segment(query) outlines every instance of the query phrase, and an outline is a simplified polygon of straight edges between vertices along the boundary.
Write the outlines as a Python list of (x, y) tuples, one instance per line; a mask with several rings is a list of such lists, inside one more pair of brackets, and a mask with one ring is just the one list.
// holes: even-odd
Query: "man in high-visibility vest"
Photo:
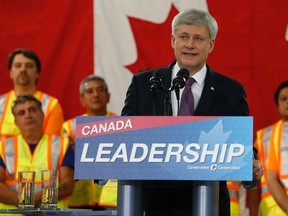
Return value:
[(36, 171), (35, 186), (35, 207), (39, 207), (41, 199), (41, 170), (59, 170), (58, 204), (57, 208), (67, 208), (67, 197), (72, 194), (74, 186), (74, 150), (68, 138), (58, 136), (44, 133), (43, 129), (44, 115), (41, 107), (41, 103), (32, 95), (21, 95), (16, 99), (12, 108), (12, 112), (15, 118), (15, 122), (22, 134), (19, 135), (0, 140), (0, 209), (13, 209), (17, 208), (18, 194), (17, 195), (18, 186), (18, 171)]
[[(80, 180), (75, 183), (75, 187), (72, 196), (69, 197), (69, 207), (74, 208), (92, 208), (96, 209), (109, 208), (115, 208), (117, 205), (117, 180), (109, 180), (104, 186), (100, 188), (98, 184), (94, 184), (94, 180)], [(112, 112), (107, 112), (107, 105), (110, 99), (110, 94), (108, 90), (108, 86), (103, 78), (95, 75), (90, 75), (81, 81), (80, 86), (80, 100), (81, 104), (86, 110), (86, 116), (115, 116), (116, 114)], [(75, 143), (76, 119), (74, 118), (64, 122), (62, 130), (62, 135), (67, 136)]]
[(254, 145), (258, 150), (258, 157), (261, 161), (264, 166), (264, 174), (261, 180), (261, 185), (259, 185), (257, 189), (248, 191), (248, 195), (247, 197), (251, 216), (258, 216), (259, 212), (261, 216), (274, 216), (278, 214), (276, 214), (277, 204), (275, 200), (268, 189), (268, 184), (267, 173), (268, 163), (269, 149), (273, 148), (272, 146), (276, 145), (277, 147), (281, 145), (282, 142), (288, 142), (287, 135), (288, 137), (288, 127), (287, 123), (288, 117), (288, 82), (286, 81), (279, 85), (274, 95), (274, 100), (277, 106), (279, 115), (281, 119), (274, 124), (257, 131), (256, 135), (256, 139)]
[(271, 194), (276, 202), (276, 205), (272, 206), (273, 210), (274, 211), (270, 210), (271, 214), (269, 215), (281, 216), (288, 215), (288, 165), (288, 81), (284, 81), (275, 92), (279, 95), (275, 99), (281, 119), (275, 125), (274, 131), (272, 133), (272, 137), (268, 154), (267, 177), (268, 190)]
[(33, 51), (26, 49), (21, 48), (13, 51), (9, 56), (8, 63), (8, 67), (10, 71), (10, 77), (13, 82), (14, 89), (0, 96), (0, 138), (7, 137), (20, 134), (19, 127), (18, 129), (14, 122), (14, 117), (12, 113), (11, 108), (15, 99), (20, 95), (25, 94), (29, 94), (33, 95), (42, 103), (42, 107), (44, 114), (44, 120), (43, 127), (45, 133), (60, 135), (61, 129), (64, 119), (63, 112), (58, 99), (36, 89), (38, 80), (39, 80), (41, 69), (41, 64), (40, 60), (37, 55)]

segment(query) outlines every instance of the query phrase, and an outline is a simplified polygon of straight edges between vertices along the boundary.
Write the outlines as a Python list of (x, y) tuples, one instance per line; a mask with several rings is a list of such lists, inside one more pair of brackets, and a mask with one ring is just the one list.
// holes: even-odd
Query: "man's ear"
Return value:
[(209, 46), (209, 52), (210, 54), (213, 50), (215, 45), (215, 40), (211, 40)]
[(174, 50), (174, 48), (175, 36), (171, 35), (171, 45)]

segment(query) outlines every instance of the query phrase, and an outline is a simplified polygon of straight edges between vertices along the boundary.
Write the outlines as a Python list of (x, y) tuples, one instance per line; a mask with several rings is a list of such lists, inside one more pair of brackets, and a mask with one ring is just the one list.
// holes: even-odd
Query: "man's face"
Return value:
[(110, 98), (110, 94), (108, 93), (106, 88), (102, 81), (98, 80), (95, 80), (91, 81), (85, 82), (83, 94), (80, 99), (81, 105), (89, 111), (94, 113), (106, 111), (106, 107), (109, 102)]
[(22, 133), (26, 131), (33, 131), (38, 130), (43, 127), (44, 116), (43, 112), (39, 109), (34, 101), (26, 101), (26, 102), (18, 104), (15, 108), (15, 123), (18, 127)]
[(288, 87), (283, 88), (279, 93), (278, 100), (278, 111), (280, 115), (281, 119), (286, 120), (288, 120)]
[(13, 81), (15, 86), (16, 85), (23, 86), (36, 85), (36, 81), (39, 77), (39, 73), (38, 73), (36, 65), (34, 61), (35, 60), (30, 59), (26, 57), (22, 54), (18, 54), (14, 57), (10, 71), (10, 77)]
[(206, 27), (202, 26), (196, 26), (192, 25), (180, 24), (177, 28), (174, 36), (172, 35), (171, 43), (174, 50), (174, 54), (180, 68), (187, 68), (189, 71), (194, 73), (199, 71), (205, 64), (209, 54), (214, 48), (214, 40), (210, 39), (208, 31)]

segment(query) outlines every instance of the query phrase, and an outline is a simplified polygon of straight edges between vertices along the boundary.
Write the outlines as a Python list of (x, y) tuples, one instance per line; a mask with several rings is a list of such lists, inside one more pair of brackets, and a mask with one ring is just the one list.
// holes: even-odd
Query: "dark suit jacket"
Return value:
[[(204, 88), (199, 103), (194, 112), (194, 115), (201, 116), (247, 116), (249, 113), (245, 89), (240, 83), (216, 72), (214, 72), (207, 64), (207, 74), (205, 78)], [(175, 63), (175, 61), (166, 67), (154, 70), (144, 71), (134, 76), (127, 92), (125, 103), (122, 113), (123, 116), (160, 116), (164, 115), (164, 105), (165, 91), (160, 91), (154, 93), (150, 91), (149, 79), (156, 70), (162, 75), (162, 79), (163, 87), (167, 89), (171, 86), (172, 69)], [(153, 210), (174, 209), (178, 210), (191, 211), (192, 201), (192, 181), (145, 181), (144, 196), (144, 210)], [(229, 194), (227, 189), (226, 182), (220, 182), (220, 197), (219, 216), (230, 215), (230, 207)]]

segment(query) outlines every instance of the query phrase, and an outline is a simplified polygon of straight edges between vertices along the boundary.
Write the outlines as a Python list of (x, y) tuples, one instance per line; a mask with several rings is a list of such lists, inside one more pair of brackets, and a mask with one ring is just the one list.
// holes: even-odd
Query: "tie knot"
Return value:
[(189, 77), (187, 80), (185, 85), (188, 86), (192, 86), (192, 85), (195, 81), (196, 80), (192, 77)]

